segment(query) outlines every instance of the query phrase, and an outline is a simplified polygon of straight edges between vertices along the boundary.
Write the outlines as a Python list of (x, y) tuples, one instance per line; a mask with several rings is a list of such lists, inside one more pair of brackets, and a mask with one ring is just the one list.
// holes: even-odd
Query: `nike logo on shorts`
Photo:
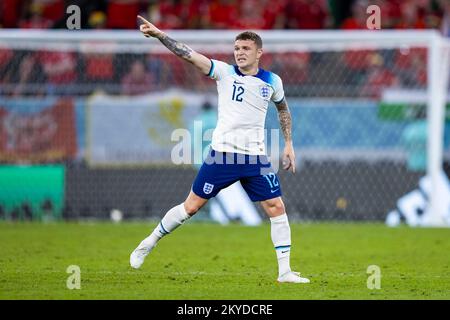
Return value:
[(280, 188), (273, 190), (271, 190), (271, 193), (277, 192), (279, 189)]

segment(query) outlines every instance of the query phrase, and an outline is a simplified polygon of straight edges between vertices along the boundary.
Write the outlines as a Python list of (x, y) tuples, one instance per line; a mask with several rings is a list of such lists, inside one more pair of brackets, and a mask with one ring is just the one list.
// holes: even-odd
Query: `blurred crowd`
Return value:
[[(99, 90), (112, 94), (135, 95), (170, 89), (174, 87), (201, 92), (215, 90), (215, 83), (193, 69), (193, 67), (169, 52), (144, 54), (52, 51), (31, 51), (0, 48), (0, 95), (13, 97), (26, 96), (68, 95), (89, 95)], [(384, 50), (355, 50), (340, 52), (300, 52), (296, 51), (275, 53), (267, 52), (263, 55), (261, 63), (263, 67), (276, 73), (283, 79), (285, 90), (290, 96), (316, 97), (356, 97), (379, 98), (384, 88), (398, 88), (425, 89), (427, 82), (427, 53), (425, 48), (405, 48)], [(232, 54), (215, 53), (211, 57), (234, 64)]]
[(286, 0), (169, 0), (160, 1), (154, 0), (36, 0), (1, 0), (0, 5), (0, 27), (7, 28), (65, 28), (66, 8), (74, 4), (81, 8), (82, 16), (82, 28), (133, 29), (137, 27), (136, 14), (142, 14), (162, 29), (324, 29), (328, 28), (341, 29), (366, 29), (367, 14), (366, 10), (369, 5), (377, 5), (381, 8), (382, 20), (382, 28), (416, 29), (433, 28), (447, 28), (450, 11), (450, 1), (446, 0)]
[[(366, 29), (367, 11), (368, 4), (380, 5), (382, 28), (415, 29), (435, 28), (450, 36), (450, 0), (340, 0), (167, 0), (163, 1), (145, 0), (111, 0), (107, 1), (59, 0), (1, 0), (0, 5), (0, 25), (6, 28), (65, 28), (67, 16), (65, 9), (67, 5), (76, 4), (82, 8), (81, 15), (82, 29), (137, 29), (136, 14), (142, 14), (162, 29), (273, 29)], [(89, 95), (93, 90), (100, 89), (112, 94), (139, 94), (175, 87), (190, 89), (214, 88), (214, 83), (194, 72), (178, 58), (168, 52), (160, 54), (105, 53), (97, 51), (90, 52), (40, 51), (13, 50), (0, 46), (0, 95), (14, 96), (60, 94)], [(316, 95), (326, 95), (327, 87), (331, 94), (354, 95), (357, 91), (361, 96), (378, 97), (383, 87), (395, 87), (424, 88), (426, 84), (426, 51), (419, 49), (350, 51), (342, 53), (296, 52), (277, 53), (275, 59), (272, 53), (263, 54), (262, 67), (280, 74), (290, 95), (315, 95), (314, 90), (319, 90)], [(217, 54), (214, 58), (233, 63), (231, 48), (229, 54)], [(334, 74), (330, 78), (330, 69)]]

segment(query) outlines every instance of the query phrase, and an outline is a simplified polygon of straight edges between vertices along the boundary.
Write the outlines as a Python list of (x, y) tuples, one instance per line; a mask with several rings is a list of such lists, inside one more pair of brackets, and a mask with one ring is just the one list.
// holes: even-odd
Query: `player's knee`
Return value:
[(285, 208), (283, 202), (279, 201), (274, 205), (274, 210), (277, 215), (280, 215), (285, 213)]
[(191, 191), (190, 193), (184, 202), (184, 207), (187, 214), (191, 216), (193, 215), (200, 210), (200, 209), (208, 200), (200, 197), (196, 195)]
[(281, 215), (285, 213), (285, 208), (284, 204), (281, 200), (277, 199), (278, 200), (269, 201), (267, 204), (267, 208), (270, 212), (270, 215), (273, 216)]
[(201, 207), (201, 206), (193, 202), (186, 201), (184, 204), (185, 210), (187, 214), (191, 216), (198, 212), (198, 211)]

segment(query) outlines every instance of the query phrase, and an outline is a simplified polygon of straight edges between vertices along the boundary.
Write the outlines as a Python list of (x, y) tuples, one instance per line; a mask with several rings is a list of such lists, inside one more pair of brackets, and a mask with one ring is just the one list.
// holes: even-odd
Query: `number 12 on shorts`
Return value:
[(264, 177), (268, 182), (270, 186), (271, 189), (275, 188), (279, 186), (279, 183), (277, 178), (275, 174), (273, 173), (269, 173), (269, 174), (264, 176)]

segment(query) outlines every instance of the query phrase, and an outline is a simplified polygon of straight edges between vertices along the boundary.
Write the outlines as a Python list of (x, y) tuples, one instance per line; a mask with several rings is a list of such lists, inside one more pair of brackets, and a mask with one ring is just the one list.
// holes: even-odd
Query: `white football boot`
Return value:
[(131, 253), (130, 258), (130, 266), (136, 269), (140, 268), (142, 264), (143, 264), (146, 257), (151, 251), (154, 247), (151, 247), (147, 245), (143, 242), (141, 242), (137, 248)]
[(278, 277), (277, 281), (280, 283), (310, 283), (310, 280), (306, 278), (301, 277), (299, 272), (290, 271)]

